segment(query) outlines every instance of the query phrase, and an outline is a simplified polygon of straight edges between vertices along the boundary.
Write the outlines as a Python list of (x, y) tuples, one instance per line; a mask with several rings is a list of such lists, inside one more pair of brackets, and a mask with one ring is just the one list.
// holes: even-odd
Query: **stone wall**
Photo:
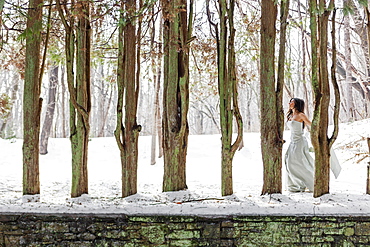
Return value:
[(106, 246), (219, 246), (363, 246), (370, 245), (370, 217), (307, 217), (277, 216), (236, 216), (224, 217), (156, 216), (97, 215), (82, 215), (60, 214), (56, 215), (34, 214), (0, 214), (0, 247), (33, 246), (66, 246), (71, 247)]

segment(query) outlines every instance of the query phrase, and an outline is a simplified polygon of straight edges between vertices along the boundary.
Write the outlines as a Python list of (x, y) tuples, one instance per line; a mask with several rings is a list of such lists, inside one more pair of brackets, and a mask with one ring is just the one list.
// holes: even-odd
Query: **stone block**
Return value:
[(347, 227), (343, 229), (343, 234), (346, 236), (350, 236), (354, 235), (355, 231), (354, 228), (348, 227)]
[(357, 223), (355, 226), (355, 234), (358, 235), (370, 235), (370, 222), (360, 222), (362, 223)]
[(99, 245), (91, 243), (93, 242), (79, 241), (76, 241), (72, 242), (68, 242), (68, 247), (96, 247), (105, 246), (103, 245)]
[(235, 240), (227, 239), (228, 240), (225, 239), (221, 240), (220, 245), (220, 246), (225, 247), (233, 247), (235, 246), (234, 241)]
[(313, 236), (306, 235), (308, 236), (302, 236), (301, 239), (302, 243), (314, 243), (315, 241), (315, 237)]
[(100, 232), (104, 230), (105, 230), (105, 226), (104, 223), (96, 222), (96, 223), (88, 225), (86, 228), (87, 230), (88, 231), (94, 234), (95, 233)]
[(198, 244), (197, 243), (193, 243), (193, 241), (191, 240), (172, 240), (169, 242), (169, 246), (172, 247), (198, 247)]
[(355, 244), (353, 242), (346, 240), (344, 240), (341, 244), (341, 246), (346, 247), (355, 247)]
[(18, 220), (20, 216), (14, 215), (0, 215), (0, 222), (14, 222)]
[(65, 233), (62, 235), (62, 239), (67, 240), (73, 240), (77, 239), (77, 236), (75, 234), (71, 233)]
[(69, 232), (69, 227), (68, 223), (58, 222), (44, 222), (43, 224), (42, 222), (42, 226), (41, 230), (47, 232), (57, 233), (62, 232)]
[(273, 243), (280, 244), (289, 243), (293, 244), (294, 243), (298, 243), (302, 240), (300, 240), (300, 235), (296, 233), (279, 232), (275, 232), (274, 234), (273, 232)]
[(213, 239), (217, 238), (218, 240), (220, 237), (220, 229), (219, 224), (206, 224), (203, 226), (202, 237), (202, 238)]
[[(257, 242), (255, 242), (248, 237), (246, 236), (242, 236), (242, 237), (235, 240), (235, 246), (242, 247), (248, 247), (265, 246), (269, 246), (265, 244), (260, 242), (259, 241), (257, 246), (256, 244)], [(269, 241), (270, 245), (272, 242), (272, 238), (270, 242)]]
[(170, 239), (189, 239), (200, 238), (200, 232), (198, 231), (180, 230), (174, 230), (174, 231), (169, 234), (168, 234), (167, 238)]
[(161, 225), (157, 224), (159, 225), (149, 226), (144, 227), (140, 230), (139, 230), (142, 237), (144, 239), (148, 240), (149, 243), (156, 244), (161, 244), (165, 243), (165, 235), (166, 235), (168, 231), (165, 224)]
[[(344, 233), (344, 229), (342, 228), (324, 228), (323, 231), (324, 234), (327, 235), (343, 235)], [(349, 229), (351, 229), (350, 227)]]
[(356, 244), (356, 245), (360, 243), (362, 244), (362, 243), (366, 244), (369, 243), (370, 245), (370, 236), (354, 236), (356, 235), (349, 237), (349, 240)]
[(258, 243), (263, 244), (272, 243), (273, 241), (273, 234), (269, 233), (263, 233), (265, 234), (250, 232), (246, 237), (247, 240), (248, 238), (250, 242), (254, 243)]
[(221, 223), (221, 227), (234, 227), (234, 222), (228, 221), (222, 221)]
[(96, 239), (96, 236), (92, 234), (87, 232), (88, 233), (84, 233), (78, 234), (78, 236), (77, 237), (82, 240), (84, 240), (91, 241)]
[(221, 238), (224, 239), (229, 239), (236, 238), (240, 237), (241, 234), (239, 229), (231, 228), (222, 228), (221, 231)]
[(265, 231), (271, 232), (275, 232), (279, 230), (280, 227), (281, 229), (281, 223), (279, 222), (269, 222), (265, 224), (267, 225), (266, 226)]
[(97, 233), (96, 235), (99, 237), (110, 239), (123, 239), (127, 237), (128, 236), (127, 232), (118, 230), (111, 230), (109, 231), (105, 231)]
[(311, 228), (302, 228), (297, 231), (302, 235), (308, 235), (319, 236), (323, 234), (323, 229)]
[(168, 224), (167, 225), (168, 229), (173, 230), (187, 229), (187, 224), (185, 223), (170, 223)]

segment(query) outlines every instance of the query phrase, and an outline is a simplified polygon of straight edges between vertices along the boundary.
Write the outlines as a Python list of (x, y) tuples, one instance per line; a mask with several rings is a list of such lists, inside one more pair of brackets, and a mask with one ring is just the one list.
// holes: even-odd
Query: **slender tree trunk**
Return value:
[(113, 90), (114, 89), (110, 88), (109, 98), (106, 104), (106, 106), (105, 110), (103, 106), (102, 110), (104, 111), (100, 112), (103, 114), (103, 118), (102, 118), (100, 130), (98, 136), (99, 137), (104, 137), (105, 135), (105, 129), (107, 121), (110, 108), (111, 103), (112, 105), (113, 94)]
[[(152, 68), (154, 87), (154, 101), (152, 110), (153, 114), (152, 123), (151, 148), (151, 162), (150, 160), (151, 165), (156, 164), (156, 147), (157, 141), (156, 143), (157, 135), (157, 124), (159, 116), (159, 102), (160, 80), (160, 75), (158, 72), (161, 66), (161, 64), (159, 56), (160, 50), (155, 49), (155, 36), (156, 32), (155, 25), (155, 19), (152, 19), (151, 26), (151, 51), (153, 51), (151, 64)], [(154, 15), (154, 5), (150, 14)], [(159, 33), (163, 32), (162, 31), (162, 21), (161, 25)]]
[(61, 68), (61, 87), (62, 85), (61, 94), (61, 106), (62, 130), (62, 138), (65, 138), (66, 136), (66, 112), (65, 105), (66, 107), (65, 96), (66, 91), (65, 84), (65, 68), (63, 65)]
[[(355, 118), (355, 111), (353, 101), (352, 85), (353, 81), (352, 80), (352, 71), (351, 46), (351, 39), (350, 34), (351, 30), (350, 25), (350, 20), (349, 15), (345, 15), (344, 18), (344, 39), (345, 53), (346, 61), (345, 59), (346, 75), (345, 82), (347, 110), (347, 119), (352, 122)], [(348, 3), (350, 1), (344, 1)]]
[[(138, 137), (142, 127), (136, 123), (139, 83), (137, 56), (136, 43), (140, 41), (136, 38), (140, 37), (140, 24), (136, 34), (136, 26), (135, 22), (138, 21), (134, 18), (136, 11), (136, 0), (129, 0), (122, 4), (122, 10), (121, 19), (127, 18), (124, 26), (119, 26), (119, 40), (118, 75), (117, 79), (118, 85), (117, 123), (115, 134), (116, 140), (120, 150), (122, 170), (122, 197), (126, 197), (137, 193), (137, 170), (138, 148)], [(125, 121), (123, 127), (123, 116), (122, 112), (123, 106), (123, 97), (125, 94)]]
[[(89, 132), (90, 128), (89, 123), (89, 116), (91, 107), (90, 90), (90, 34), (89, 11), (89, 2), (85, 1), (79, 1), (76, 5), (76, 10), (78, 22), (76, 30), (77, 36), (75, 40), (73, 29), (74, 23), (73, 16), (69, 16), (69, 24), (66, 20), (59, 2), (59, 0), (57, 0), (57, 7), (66, 30), (66, 36), (65, 41), (66, 51), (67, 73), (68, 88), (70, 95), (70, 136), (72, 152), (72, 182), (71, 197), (77, 197), (88, 193), (87, 164), (88, 140)], [(75, 44), (76, 46), (76, 83), (74, 83), (74, 58)]]
[(24, 88), (23, 107), (23, 124), (24, 128), (23, 135), (24, 140), (23, 143), (23, 194), (26, 195), (40, 194), (39, 167), (39, 144), (40, 122), (40, 117), (42, 101), (40, 97), (40, 62), (41, 54), (40, 49), (41, 45), (42, 9), (43, 0), (30, 0), (29, 3), (27, 23), (28, 34), (26, 38), (26, 51), (25, 74)]
[(12, 82), (13, 84), (11, 92), (11, 103), (10, 108), (8, 113), (4, 118), (2, 123), (0, 127), (0, 138), (4, 138), (6, 135), (5, 130), (8, 123), (12, 121), (12, 112), (14, 108), (14, 104), (16, 103), (17, 98), (17, 94), (19, 90), (19, 78), (18, 74), (14, 74), (13, 77)]
[(275, 86), (275, 66), (274, 62), (275, 54), (276, 25), (277, 11), (277, 7), (274, 1), (270, 0), (262, 2), (261, 23), (261, 37), (260, 84), (261, 98), (260, 102), (261, 118), (261, 146), (264, 169), (264, 182), (262, 190), (262, 194), (282, 193), (282, 177), (281, 173), (282, 165), (283, 126), (284, 118), (282, 108), (282, 97), (284, 81), (285, 39), (287, 20), (289, 5), (289, 1), (281, 1), (281, 24), (278, 71), (278, 80)]
[[(334, 115), (335, 129), (331, 138), (328, 138), (328, 130), (329, 118), (328, 114), (330, 99), (329, 77), (327, 64), (328, 62), (327, 50), (328, 44), (328, 22), (329, 16), (334, 7), (334, 1), (331, 0), (327, 8), (324, 0), (319, 0), (319, 4), (314, 0), (310, 0), (310, 12), (311, 18), (310, 23), (312, 42), (312, 86), (314, 91), (315, 105), (314, 114), (312, 123), (311, 136), (313, 146), (315, 150), (315, 168), (314, 191), (314, 198), (329, 193), (330, 165), (330, 149), (336, 137), (338, 131), (337, 124), (339, 109), (338, 103), (339, 97), (337, 94), (338, 88), (336, 84), (335, 73), (335, 67), (332, 68), (332, 73), (334, 73), (332, 80), (335, 87), (336, 95), (336, 107)], [(318, 8), (324, 11), (319, 12)], [(335, 52), (333, 58), (335, 60)]]
[[(238, 105), (238, 97), (236, 77), (235, 39), (234, 16), (235, 0), (228, 1), (222, 0), (219, 1), (220, 17), (220, 33), (218, 41), (217, 39), (218, 63), (218, 85), (220, 101), (220, 117), (222, 141), (221, 162), (221, 192), (223, 196), (225, 196), (233, 194), (232, 165), (232, 161), (235, 153), (242, 141), (242, 135), (243, 131), (242, 120)], [(233, 116), (236, 119), (238, 135), (234, 143), (232, 143), (233, 125)]]
[(45, 117), (41, 134), (40, 141), (40, 154), (47, 154), (48, 141), (50, 134), (52, 124), (54, 117), (55, 108), (56, 100), (56, 93), (58, 82), (58, 74), (59, 66), (56, 65), (51, 69), (49, 79), (49, 86), (48, 103)]

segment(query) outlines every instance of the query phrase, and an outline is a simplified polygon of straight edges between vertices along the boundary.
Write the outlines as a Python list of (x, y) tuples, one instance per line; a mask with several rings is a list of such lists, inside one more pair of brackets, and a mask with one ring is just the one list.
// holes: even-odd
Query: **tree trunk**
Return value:
[[(220, 33), (217, 40), (218, 62), (218, 86), (220, 101), (220, 117), (222, 141), (221, 162), (221, 192), (224, 197), (233, 194), (232, 165), (232, 162), (234, 155), (242, 140), (243, 129), (241, 116), (238, 105), (238, 97), (236, 77), (235, 46), (234, 45), (235, 41), (234, 14), (235, 0), (228, 1), (222, 0), (219, 1), (220, 17)], [(233, 125), (233, 117), (235, 117), (237, 124), (237, 130), (238, 134), (234, 143), (232, 143)]]
[[(314, 198), (329, 193), (330, 165), (330, 149), (336, 138), (337, 130), (337, 123), (333, 135), (329, 140), (328, 135), (328, 129), (329, 119), (328, 112), (330, 100), (330, 93), (328, 67), (327, 68), (328, 58), (327, 54), (328, 40), (328, 19), (332, 9), (334, 8), (334, 1), (331, 0), (327, 8), (324, 0), (319, 0), (319, 6), (315, 0), (310, 0), (310, 11), (311, 19), (310, 24), (312, 39), (312, 86), (314, 91), (315, 105), (314, 114), (312, 123), (311, 136), (312, 142), (315, 152), (315, 167), (314, 190)], [(338, 97), (336, 94), (336, 111), (339, 111), (338, 101)], [(334, 122), (337, 121), (338, 112), (335, 112)], [(317, 11), (318, 7), (325, 11), (319, 12)], [(332, 68), (332, 73), (335, 72), (335, 67)], [(335, 53), (333, 57), (335, 60)]]
[[(122, 4), (122, 9), (121, 20), (126, 19), (126, 23), (122, 26), (119, 27), (119, 49), (117, 82), (118, 86), (117, 123), (115, 134), (116, 140), (120, 150), (122, 170), (122, 197), (126, 197), (137, 193), (137, 170), (138, 148), (138, 137), (141, 130), (141, 126), (137, 124), (136, 120), (137, 110), (139, 83), (137, 73), (138, 69), (137, 64), (137, 52), (136, 47), (137, 37), (140, 37), (139, 30), (136, 34), (136, 26), (135, 22), (138, 21), (134, 18), (136, 11), (136, 0), (129, 0)], [(123, 116), (122, 112), (123, 106), (123, 97), (125, 94), (125, 122), (123, 127)]]
[[(68, 16), (69, 24), (60, 5), (60, 0), (57, 0), (57, 7), (66, 31), (65, 42), (67, 73), (68, 88), (70, 95), (70, 135), (72, 154), (72, 180), (71, 197), (77, 197), (88, 193), (87, 161), (88, 141), (89, 132), (90, 128), (89, 123), (89, 116), (91, 107), (90, 90), (90, 34), (89, 11), (89, 2), (85, 1), (79, 1), (76, 9), (78, 23), (76, 28), (77, 38), (75, 39), (73, 27), (74, 27), (74, 16)], [(75, 44), (76, 46), (76, 83), (74, 83), (74, 62)]]
[(39, 144), (40, 122), (40, 117), (42, 101), (40, 97), (40, 60), (41, 54), (40, 49), (41, 45), (42, 9), (43, 0), (30, 0), (29, 3), (27, 25), (28, 34), (26, 38), (26, 50), (25, 73), (23, 107), (23, 124), (24, 128), (23, 135), (24, 140), (23, 145), (23, 194), (26, 195), (40, 194), (39, 167)]
[(12, 121), (12, 112), (14, 108), (14, 104), (15, 104), (17, 98), (17, 94), (19, 90), (19, 78), (18, 74), (14, 74), (13, 77), (12, 82), (13, 84), (11, 92), (11, 101), (10, 108), (8, 113), (3, 119), (3, 121), (1, 125), (0, 126), (0, 138), (5, 138), (6, 136), (5, 130), (7, 125), (7, 123)]
[[(356, 119), (355, 116), (355, 111), (353, 102), (352, 85), (353, 81), (352, 80), (352, 71), (351, 46), (351, 42), (350, 31), (351, 33), (350, 20), (349, 15), (348, 14), (344, 16), (344, 35), (345, 57), (346, 57), (345, 64), (346, 74), (345, 83), (346, 95), (347, 117), (348, 121), (353, 121)], [(344, 2), (349, 2), (348, 0)]]
[(164, 84), (163, 107), (163, 140), (164, 162), (163, 191), (176, 191), (186, 189), (186, 169), (185, 171), (189, 131), (187, 117), (189, 102), (189, 65), (188, 46), (187, 42), (191, 32), (188, 28), (187, 21), (187, 0), (176, 0), (169, 2), (162, 0), (161, 2), (163, 11), (164, 23), (163, 37), (164, 39)]
[[(152, 67), (154, 87), (154, 92), (153, 115), (152, 121), (151, 152), (151, 165), (156, 164), (156, 149), (157, 129), (162, 127), (159, 125), (158, 127), (160, 109), (159, 100), (160, 93), (161, 71), (161, 59), (160, 54), (162, 49), (161, 40), (159, 42), (158, 47), (159, 48), (155, 49), (155, 42), (154, 44), (155, 38), (155, 20), (153, 18), (151, 28), (151, 50), (155, 53), (152, 56)], [(163, 26), (161, 21), (159, 32), (161, 35)], [(152, 13), (150, 13), (154, 15), (154, 7), (153, 5)], [(159, 146), (159, 150), (161, 150), (161, 146)]]
[(261, 146), (264, 169), (264, 182), (262, 190), (262, 194), (282, 193), (282, 158), (283, 130), (284, 118), (282, 108), (282, 97), (284, 81), (285, 39), (287, 20), (289, 5), (289, 1), (281, 1), (281, 24), (278, 72), (278, 80), (275, 86), (275, 48), (277, 7), (273, 1), (262, 1), (261, 37), (260, 84), (261, 98), (260, 102), (261, 118)]
[(50, 134), (52, 123), (54, 118), (54, 114), (56, 101), (56, 93), (58, 82), (58, 74), (59, 66), (56, 65), (51, 69), (49, 79), (49, 88), (48, 103), (45, 117), (41, 134), (40, 141), (40, 154), (47, 154), (48, 141)]
[(62, 138), (66, 138), (66, 112), (65, 105), (66, 107), (65, 96), (66, 91), (65, 84), (65, 68), (63, 65), (61, 68), (61, 84), (62, 88), (61, 97), (61, 109), (62, 117), (61, 115), (62, 121)]

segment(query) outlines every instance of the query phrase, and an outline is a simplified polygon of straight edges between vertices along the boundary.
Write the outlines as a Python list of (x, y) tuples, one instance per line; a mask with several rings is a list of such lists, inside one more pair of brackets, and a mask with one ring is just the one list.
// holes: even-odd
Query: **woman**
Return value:
[(313, 191), (314, 185), (314, 161), (309, 152), (309, 148), (307, 140), (304, 136), (304, 126), (310, 126), (311, 124), (304, 112), (304, 100), (297, 98), (292, 98), (289, 103), (289, 110), (287, 114), (287, 124), (291, 131), (291, 141), (285, 156), (285, 162), (287, 174), (287, 189), (291, 192), (302, 192), (308, 189), (308, 191)]

